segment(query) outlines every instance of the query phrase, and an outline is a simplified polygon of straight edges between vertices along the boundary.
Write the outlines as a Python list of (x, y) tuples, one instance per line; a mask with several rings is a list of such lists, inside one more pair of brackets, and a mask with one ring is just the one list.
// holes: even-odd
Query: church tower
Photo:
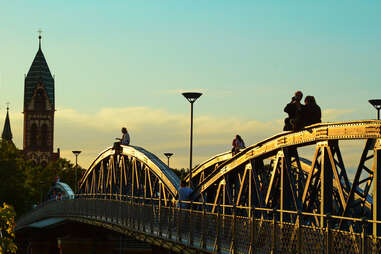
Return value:
[(45, 166), (49, 161), (53, 160), (56, 154), (53, 154), (54, 128), (55, 98), (54, 78), (52, 76), (41, 48), (41, 35), (39, 35), (39, 48), (30, 68), (25, 78), (24, 95), (24, 122), (23, 149), (27, 158), (33, 160), (35, 164), (37, 164)]

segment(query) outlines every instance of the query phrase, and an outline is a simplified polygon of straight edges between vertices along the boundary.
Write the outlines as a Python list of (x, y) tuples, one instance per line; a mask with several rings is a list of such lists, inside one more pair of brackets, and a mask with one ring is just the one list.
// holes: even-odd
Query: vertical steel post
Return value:
[(320, 177), (321, 185), (321, 194), (320, 209), (321, 219), (320, 223), (321, 227), (324, 227), (324, 217), (323, 215), (332, 213), (333, 197), (333, 174), (330, 162), (327, 148), (328, 146), (328, 141), (324, 141), (317, 144), (322, 150), (321, 165), (321, 173)]
[(214, 249), (215, 249), (215, 253), (220, 253), (221, 251), (220, 244), (220, 240), (221, 220), (220, 203), (218, 203), (217, 210), (217, 217), (216, 234), (216, 239)]
[(284, 213), (285, 207), (288, 205), (284, 204), (291, 198), (289, 197), (287, 197), (287, 192), (286, 190), (288, 182), (285, 170), (286, 165), (283, 151), (280, 151), (279, 150), (278, 155), (280, 158), (280, 169), (281, 173), (280, 192), (280, 224), (281, 228), (284, 221)]
[(202, 216), (201, 225), (202, 229), (201, 234), (201, 242), (200, 246), (202, 249), (206, 249), (206, 243), (205, 232), (207, 228), (205, 225), (207, 222), (209, 226), (209, 224), (208, 220), (205, 219), (206, 215), (205, 204), (205, 200), (203, 200), (202, 207)]
[(191, 200), (190, 202), (189, 218), (188, 222), (189, 226), (189, 245), (192, 246), (193, 244), (193, 227), (192, 223), (193, 207), (193, 203)]
[(272, 248), (271, 252), (272, 254), (276, 253), (276, 230), (277, 226), (276, 223), (277, 225), (276, 213), (276, 209), (273, 209), (273, 223), (272, 240)]
[(248, 254), (253, 254), (254, 252), (254, 221), (254, 211), (252, 207), (250, 206), (249, 214), (251, 214), (251, 216), (249, 216), (250, 226), (250, 241)]
[(162, 183), (163, 182), (159, 181), (159, 196), (158, 203), (159, 201), (158, 206), (158, 219), (159, 233), (160, 238), (162, 234), (161, 229), (162, 231), (161, 226), (161, 204), (162, 188)]
[(155, 214), (154, 209), (154, 204), (152, 195), (150, 196), (151, 202), (151, 208), (152, 206), (151, 212), (152, 216), (151, 214), (150, 225), (150, 232), (152, 236), (154, 231), (154, 226), (153, 222), (155, 218), (154, 217)]
[[(373, 220), (376, 221), (381, 221), (381, 139), (377, 139), (375, 144), (374, 151), (373, 166), (372, 166), (374, 174), (373, 189)], [(373, 234), (376, 238), (376, 236), (381, 236), (381, 224), (377, 223), (373, 223)]]
[(182, 211), (182, 203), (180, 199), (179, 201), (179, 206), (177, 220), (178, 218), (177, 225), (177, 238), (180, 243), (182, 242), (181, 233), (181, 225), (183, 220)]
[(233, 209), (232, 226), (232, 238), (231, 247), (230, 249), (232, 254), (235, 254), (236, 252), (235, 239), (236, 241), (236, 206), (234, 202), (233, 205)]
[(173, 215), (173, 207), (174, 206), (170, 207), (167, 208), (169, 212), (167, 223), (168, 239), (171, 240), (172, 238), (172, 232), (171, 221), (172, 221), (174, 216)]
[(332, 215), (328, 214), (326, 216), (326, 221), (327, 225), (326, 230), (326, 253), (328, 254), (333, 253), (332, 246), (332, 239), (331, 222), (331, 216)]
[(145, 209), (145, 205), (144, 200), (141, 204), (141, 211), (140, 216), (144, 217), (142, 219), (142, 229), (145, 234), (146, 232), (146, 227), (145, 223), (147, 222), (144, 221), (145, 213), (144, 211), (147, 209)]
[(366, 254), (368, 253), (367, 248), (368, 250), (367, 241), (366, 227), (367, 225), (367, 219), (364, 217), (362, 220), (362, 225), (361, 223), (362, 228), (361, 235), (361, 252), (362, 254)]
[(296, 219), (297, 225), (296, 223), (297, 237), (297, 253), (300, 254), (302, 253), (302, 225), (301, 227), (302, 214), (300, 210), (299, 209), (297, 216), (297, 221)]

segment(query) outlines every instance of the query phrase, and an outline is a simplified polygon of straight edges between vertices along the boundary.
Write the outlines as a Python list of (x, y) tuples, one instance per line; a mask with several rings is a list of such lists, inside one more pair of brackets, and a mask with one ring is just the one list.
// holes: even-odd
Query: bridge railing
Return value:
[[(215, 212), (209, 212), (214, 208), (211, 204), (193, 202), (189, 204), (190, 209), (184, 209), (180, 206), (165, 206), (160, 200), (126, 197), (117, 199), (117, 196), (101, 197), (85, 197), (80, 198), (45, 202), (41, 207), (32, 211), (17, 222), (16, 230), (19, 230), (43, 219), (52, 218), (61, 218), (79, 221), (104, 227), (145, 240), (154, 239), (167, 242), (174, 248), (194, 249), (205, 252), (224, 253), (232, 252), (237, 253), (368, 253), (381, 253), (381, 239), (368, 234), (371, 223), (379, 223), (369, 220), (356, 219), (362, 226), (361, 234), (335, 230), (335, 222), (339, 217), (272, 209), (255, 208), (250, 210), (250, 216), (240, 216), (239, 211), (244, 207), (222, 206), (214, 207)], [(325, 221), (325, 228), (302, 224), (303, 217), (312, 216)], [(297, 216), (296, 223), (288, 223), (290, 216)], [(231, 208), (231, 214), (222, 213)], [(352, 218), (342, 218), (348, 220), (355, 220)]]

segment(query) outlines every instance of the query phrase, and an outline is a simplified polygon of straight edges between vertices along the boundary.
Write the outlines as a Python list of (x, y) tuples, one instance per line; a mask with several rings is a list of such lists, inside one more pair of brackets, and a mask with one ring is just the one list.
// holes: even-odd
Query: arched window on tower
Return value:
[(38, 89), (36, 95), (34, 99), (34, 109), (37, 111), (42, 111), (46, 110), (46, 100), (45, 95), (43, 89), (39, 88), (41, 89)]
[(36, 148), (37, 146), (37, 137), (38, 133), (37, 126), (34, 122), (34, 124), (32, 124), (30, 134), (30, 145), (32, 148)]
[(44, 150), (48, 150), (48, 129), (47, 124), (43, 124), (41, 128), (41, 148)]

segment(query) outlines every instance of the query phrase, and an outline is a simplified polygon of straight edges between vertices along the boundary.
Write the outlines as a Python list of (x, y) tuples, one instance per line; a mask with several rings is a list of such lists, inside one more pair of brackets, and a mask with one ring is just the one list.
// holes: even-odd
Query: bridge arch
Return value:
[[(194, 169), (197, 182), (193, 182), (195, 187), (194, 199), (201, 199), (214, 204), (213, 211), (215, 211), (218, 204), (263, 208), (271, 208), (325, 214), (329, 213), (334, 215), (360, 217), (366, 216), (370, 217), (372, 199), (369, 194), (375, 172), (378, 168), (376, 152), (381, 150), (381, 121), (370, 120), (362, 121), (331, 123), (323, 123), (310, 126), (299, 132), (283, 132), (246, 148), (234, 156), (215, 164), (214, 169), (203, 165), (212, 164), (211, 161), (217, 161), (216, 156)], [(356, 171), (353, 180), (349, 181), (348, 173), (342, 157), (339, 144), (340, 140), (365, 140), (365, 145)], [(316, 148), (312, 158), (308, 160), (299, 156), (298, 149), (307, 146)], [(207, 169), (203, 177), (197, 177), (202, 174), (196, 171), (202, 168)], [(321, 223), (316, 219), (315, 224)]]
[(179, 185), (179, 179), (175, 173), (164, 163), (157, 157), (143, 148), (136, 146), (126, 146), (122, 145), (109, 148), (100, 153), (85, 173), (80, 181), (79, 194), (92, 196), (97, 195), (107, 195), (118, 198), (127, 197), (153, 198), (161, 199), (166, 203), (176, 198)]

